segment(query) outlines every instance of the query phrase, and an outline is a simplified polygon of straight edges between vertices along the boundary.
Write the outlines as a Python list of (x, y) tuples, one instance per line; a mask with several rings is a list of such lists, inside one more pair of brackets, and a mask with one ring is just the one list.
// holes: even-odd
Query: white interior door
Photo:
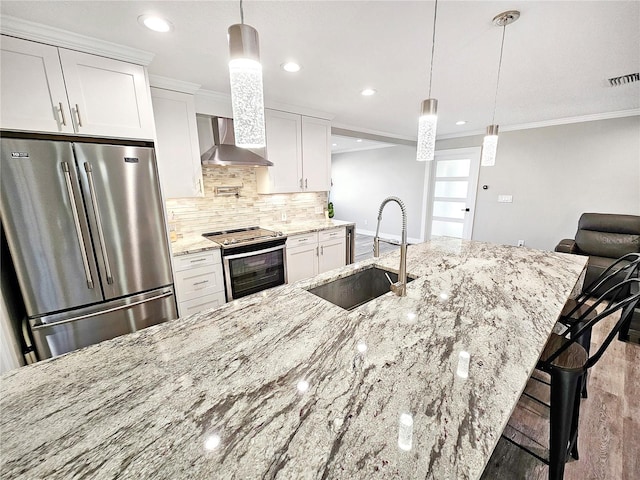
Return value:
[(429, 181), (425, 182), (428, 187), (428, 207), (427, 224), (429, 228), (426, 236), (446, 236), (471, 240), (476, 198), (481, 148), (470, 148), (436, 151), (434, 161), (430, 164), (429, 175)]

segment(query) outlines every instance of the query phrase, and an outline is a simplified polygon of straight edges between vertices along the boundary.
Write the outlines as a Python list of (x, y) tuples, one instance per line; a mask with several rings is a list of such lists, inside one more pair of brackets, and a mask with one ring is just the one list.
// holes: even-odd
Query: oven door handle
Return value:
[(254, 256), (265, 253), (281, 250), (285, 250), (286, 245), (278, 246), (266, 249), (252, 251), (239, 254), (229, 255), (225, 255), (223, 259), (230, 260)]

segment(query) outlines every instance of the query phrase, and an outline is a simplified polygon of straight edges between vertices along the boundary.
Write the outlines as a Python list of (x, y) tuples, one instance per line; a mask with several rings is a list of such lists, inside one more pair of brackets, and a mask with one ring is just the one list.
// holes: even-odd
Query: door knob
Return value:
[(464, 212), (469, 212), (470, 210), (470, 208), (464, 208), (460, 210)]

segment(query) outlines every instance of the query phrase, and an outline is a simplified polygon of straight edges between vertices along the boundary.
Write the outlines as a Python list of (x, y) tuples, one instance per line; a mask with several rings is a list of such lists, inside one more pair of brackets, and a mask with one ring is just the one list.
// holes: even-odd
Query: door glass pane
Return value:
[(437, 162), (436, 177), (468, 177), (470, 172), (470, 159), (458, 159), (456, 160), (441, 160)]
[(435, 190), (434, 197), (457, 198), (466, 198), (468, 189), (468, 181), (435, 181)]
[(458, 238), (462, 238), (463, 230), (463, 223), (458, 223), (450, 222), (434, 220), (432, 223), (432, 235), (439, 236), (448, 236)]
[(434, 200), (433, 207), (433, 217), (446, 217), (453, 218), (462, 219), (466, 216), (464, 210), (466, 204), (463, 202), (435, 201)]

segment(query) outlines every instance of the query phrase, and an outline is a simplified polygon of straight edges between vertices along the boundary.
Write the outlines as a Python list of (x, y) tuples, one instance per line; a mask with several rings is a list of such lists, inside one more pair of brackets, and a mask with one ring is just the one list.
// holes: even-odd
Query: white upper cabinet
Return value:
[(267, 157), (275, 166), (261, 168), (257, 170), (258, 193), (283, 193), (300, 191), (302, 174), (302, 161), (301, 116), (296, 114), (265, 109), (265, 124), (267, 148)]
[(265, 109), (266, 145), (267, 157), (275, 165), (271, 167), (259, 167), (256, 172), (258, 188), (258, 193), (286, 193), (310, 191), (328, 191), (330, 187), (330, 137), (331, 131), (330, 122), (326, 120), (303, 116), (298, 114)]
[(304, 190), (309, 191), (326, 191), (330, 190), (330, 166), (331, 152), (330, 148), (331, 126), (329, 121), (316, 118), (302, 116), (302, 150), (304, 182)]
[(0, 73), (1, 77), (0, 100), (0, 127), (7, 129), (70, 133), (74, 132), (71, 120), (63, 76), (57, 48), (51, 46), (10, 37), (2, 36), (1, 43)]
[(2, 36), (1, 82), (2, 98), (0, 126), (5, 129), (57, 133), (73, 133), (92, 136), (145, 139), (154, 139), (153, 117), (147, 80), (143, 66), (10, 37)]
[(75, 129), (78, 133), (101, 136), (135, 138), (154, 138), (153, 118), (145, 72), (143, 67), (116, 60), (59, 48), (60, 57)]
[(157, 138), (156, 147), (156, 152), (161, 183), (165, 198), (197, 197), (203, 195), (202, 180), (202, 171), (200, 157), (194, 100), (194, 96), (190, 94), (155, 88), (151, 87), (151, 93)]

